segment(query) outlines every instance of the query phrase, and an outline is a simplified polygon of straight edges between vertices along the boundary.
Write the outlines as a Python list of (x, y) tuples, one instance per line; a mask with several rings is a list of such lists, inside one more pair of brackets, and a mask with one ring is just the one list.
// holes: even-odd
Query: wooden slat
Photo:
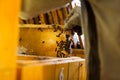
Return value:
[(33, 19), (28, 19), (29, 24), (34, 24)]
[(64, 15), (65, 13), (65, 19), (69, 14), (67, 8), (68, 7), (64, 7), (63, 10)]
[(79, 80), (86, 80), (87, 72), (86, 68), (86, 64), (85, 61), (81, 61), (79, 65), (80, 66), (79, 73)]
[(50, 11), (48, 14), (49, 18), (48, 19), (50, 24), (53, 24), (54, 23), (53, 19), (52, 14)]
[(27, 21), (29, 25), (30, 23), (29, 18)]
[(40, 20), (37, 15), (35, 18), (35, 24), (39, 24), (39, 20)]
[(41, 20), (38, 14), (37, 18), (38, 20), (38, 24), (41, 24)]
[(19, 18), (19, 22), (20, 24), (24, 24), (23, 20)]
[(77, 56), (78, 57), (85, 58), (84, 49), (72, 49), (72, 56)]
[[(55, 80), (68, 80), (68, 63), (63, 63), (65, 64), (58, 64), (56, 65), (56, 69)], [(63, 79), (59, 79), (61, 70), (62, 70), (62, 67), (64, 69), (63, 74), (63, 76), (64, 74)]]
[(45, 24), (46, 22), (45, 23), (45, 18), (44, 14), (40, 14), (39, 16), (41, 21), (41, 24)]
[(62, 26), (64, 23), (63, 15), (61, 10), (61, 9), (57, 10), (57, 11), (59, 19), (59, 22)]
[(27, 21), (26, 20), (22, 20), (24, 24), (27, 24)]
[(50, 24), (49, 20), (49, 16), (48, 13), (45, 13), (44, 16), (45, 22), (46, 24)]
[(54, 24), (59, 24), (58, 17), (56, 10), (55, 10), (53, 11), (52, 12), (52, 13)]
[(69, 64), (69, 71), (68, 80), (78, 80), (79, 78), (79, 62), (72, 62), (70, 63)]
[[(52, 25), (40, 24), (42, 25), (32, 24), (22, 24), (18, 26), (21, 28), (53, 28), (53, 26)], [(59, 26), (62, 28), (63, 28), (63, 25), (56, 25)]]
[(28, 23), (29, 25), (29, 21), (27, 20), (25, 20), (27, 25)]
[(35, 23), (35, 18), (32, 18), (34, 25)]

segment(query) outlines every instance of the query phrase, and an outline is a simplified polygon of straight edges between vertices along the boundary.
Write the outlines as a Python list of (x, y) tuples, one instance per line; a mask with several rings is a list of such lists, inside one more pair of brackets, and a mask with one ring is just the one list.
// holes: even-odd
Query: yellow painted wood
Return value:
[(86, 77), (87, 73), (85, 61), (81, 61), (83, 62), (80, 62), (80, 66), (79, 75), (79, 80), (86, 80)]
[(56, 41), (65, 40), (65, 34), (61, 35), (60, 37), (56, 37), (56, 34), (57, 36), (60, 32), (61, 31), (54, 32), (54, 31), (51, 27), (50, 29), (48, 28), (42, 28), (43, 31), (38, 30), (38, 28), (20, 28), (20, 36), (21, 40), (19, 45), (22, 46), (23, 46), (28, 49), (28, 53), (29, 52), (28, 54), (33, 54), (44, 56), (56, 56), (55, 48), (57, 47)]
[(20, 24), (24, 24), (23, 20), (19, 18), (19, 22)]
[(2, 68), (4, 69), (0, 69), (0, 80), (16, 80), (16, 68), (11, 69), (13, 68)]
[(16, 49), (18, 41), (18, 28), (19, 20), (18, 15), (19, 17), (20, 4), (20, 0), (1, 0), (0, 3), (0, 80), (15, 80), (16, 76), (15, 77), (16, 67)]
[[(52, 25), (40, 24), (42, 25), (30, 24), (26, 24), (22, 25), (24, 24), (21, 25), (20, 23), (19, 27), (22, 28), (45, 28), (49, 29), (47, 28), (53, 29)], [(63, 25), (56, 25), (62, 28), (65, 26)], [(70, 32), (69, 30), (68, 32)]]
[(69, 73), (68, 80), (79, 80), (79, 62), (73, 62), (69, 63)]
[(58, 16), (60, 20), (59, 21), (61, 22), (59, 22), (62, 26), (64, 23), (64, 21), (61, 9), (59, 9), (58, 11), (57, 9)]
[(25, 56), (21, 55), (23, 56), (19, 55), (17, 56), (17, 60), (39, 60), (40, 59), (39, 56), (33, 56), (31, 55), (32, 56), (28, 55), (30, 56), (23, 55)]
[(45, 18), (44, 14), (41, 14), (39, 15), (41, 24), (46, 24)]
[(24, 65), (20, 66), (19, 64), (18, 72), (21, 74), (18, 74), (18, 78), (20, 78), (17, 80), (55, 80), (55, 65), (51, 64), (53, 65), (41, 65), (42, 63), (41, 64), (39, 63), (35, 65), (34, 64), (28, 65), (30, 64), (26, 65)]
[(59, 24), (58, 17), (56, 10), (54, 10), (50, 12), (52, 12), (52, 13), (54, 24)]
[(38, 17), (40, 16), (36, 16), (35, 18), (34, 16), (34, 20), (35, 24), (39, 24), (39, 20)]
[(29, 20), (25, 20), (26, 25), (27, 24), (31, 24), (29, 22)]
[(52, 13), (50, 11), (48, 14), (49, 17), (48, 18), (50, 24), (53, 24), (54, 21), (53, 20)]
[(64, 79), (62, 80), (68, 80), (68, 63), (60, 63), (62, 64), (57, 64), (56, 67), (55, 80), (59, 80), (60, 72), (61, 72), (61, 68), (64, 68)]
[(30, 24), (34, 24), (34, 23), (33, 19), (28, 19), (28, 23)]
[(72, 54), (73, 56), (77, 56), (83, 58), (85, 58), (84, 49), (72, 49)]
[(69, 14), (67, 10), (67, 7), (64, 7), (63, 10), (63, 12), (65, 16), (66, 19)]

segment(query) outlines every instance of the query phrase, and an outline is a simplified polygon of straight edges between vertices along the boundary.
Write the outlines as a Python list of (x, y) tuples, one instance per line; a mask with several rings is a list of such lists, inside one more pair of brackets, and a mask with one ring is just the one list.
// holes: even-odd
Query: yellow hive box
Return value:
[(56, 64), (56, 71), (55, 76), (55, 80), (60, 80), (60, 77), (62, 69), (63, 69), (63, 74), (62, 72), (63, 76), (63, 80), (68, 80), (68, 62), (66, 63), (62, 63)]
[(18, 70), (17, 74), (18, 72), (17, 79), (18, 80), (54, 80), (55, 76), (55, 64), (51, 63), (48, 64), (36, 62), (35, 63), (33, 62), (29, 63), (21, 64), (18, 65)]
[(16, 74), (15, 76), (16, 72), (16, 48), (18, 44), (17, 45), (18, 41), (18, 18), (20, 7), (20, 1), (22, 0), (0, 0), (0, 80), (16, 80)]
[(79, 66), (79, 62), (72, 62), (70, 63), (69, 64), (69, 73), (68, 80), (79, 80), (79, 68), (80, 70)]
[(79, 80), (86, 80), (87, 74), (86, 66), (85, 61), (81, 61), (79, 65), (80, 69), (79, 70)]
[(68, 72), (68, 62), (60, 61), (56, 59), (53, 59), (49, 60), (41, 60), (43, 61), (39, 60), (33, 60), (35, 61), (31, 60), (18, 60), (18, 64), (17, 75), (17, 80), (59, 80), (61, 69), (62, 68), (64, 68), (64, 73), (63, 71), (64, 76), (64, 80), (67, 80)]
[[(57, 45), (56, 41), (58, 41), (58, 42), (62, 40), (66, 41), (65, 40), (66, 38), (65, 33), (63, 33), (59, 36), (61, 37), (57, 37), (57, 34), (58, 36), (61, 32), (58, 28), (55, 32), (55, 30), (52, 25), (32, 25), (28, 24), (26, 25), (19, 25), (21, 26), (20, 28), (19, 41), (20, 39), (19, 44), (19, 46), (22, 46), (26, 48), (28, 52), (27, 54), (34, 55), (45, 56), (49, 56), (56, 57), (57, 52), (55, 52), (56, 47), (57, 49)], [(59, 26), (63, 27), (63, 25), (59, 25)]]
[(16, 80), (16, 76), (15, 78), (16, 74), (16, 68), (12, 69), (13, 68), (3, 68), (5, 69), (0, 69), (0, 80)]
[[(17, 75), (17, 80), (60, 80), (60, 77), (63, 78), (65, 80), (85, 80), (86, 78), (85, 62), (85, 59), (83, 59), (76, 57), (71, 57), (69, 58), (54, 58), (46, 60), (18, 60), (18, 67), (17, 72), (18, 70)], [(61, 76), (61, 71), (62, 73), (62, 77)]]

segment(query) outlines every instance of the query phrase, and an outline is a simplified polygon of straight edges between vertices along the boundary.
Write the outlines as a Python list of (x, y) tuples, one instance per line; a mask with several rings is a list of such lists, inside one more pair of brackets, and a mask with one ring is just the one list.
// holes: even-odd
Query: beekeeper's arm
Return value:
[(77, 6), (74, 8), (73, 9), (70, 13), (66, 20), (65, 27), (64, 25), (64, 30), (71, 29), (75, 26), (77, 25), (81, 26), (80, 13), (80, 7)]

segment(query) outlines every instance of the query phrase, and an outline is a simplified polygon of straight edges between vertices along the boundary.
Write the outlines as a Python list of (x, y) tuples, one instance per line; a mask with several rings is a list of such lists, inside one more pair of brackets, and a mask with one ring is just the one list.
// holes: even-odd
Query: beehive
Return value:
[(57, 34), (58, 36), (61, 32), (60, 30), (54, 31), (57, 30), (53, 28), (52, 25), (39, 25), (41, 26), (37, 25), (32, 25), (34, 27), (31, 27), (31, 25), (29, 25), (26, 27), (25, 26), (20, 28), (20, 38), (19, 45), (21, 46), (25, 46), (23, 47), (27, 48), (29, 53), (28, 54), (36, 55), (45, 56), (52, 56), (56, 57), (56, 54), (55, 49), (57, 48), (57, 44), (56, 41), (59, 41), (64, 40), (64, 42), (66, 38), (65, 37), (65, 33), (61, 34), (60, 37), (57, 37)]

